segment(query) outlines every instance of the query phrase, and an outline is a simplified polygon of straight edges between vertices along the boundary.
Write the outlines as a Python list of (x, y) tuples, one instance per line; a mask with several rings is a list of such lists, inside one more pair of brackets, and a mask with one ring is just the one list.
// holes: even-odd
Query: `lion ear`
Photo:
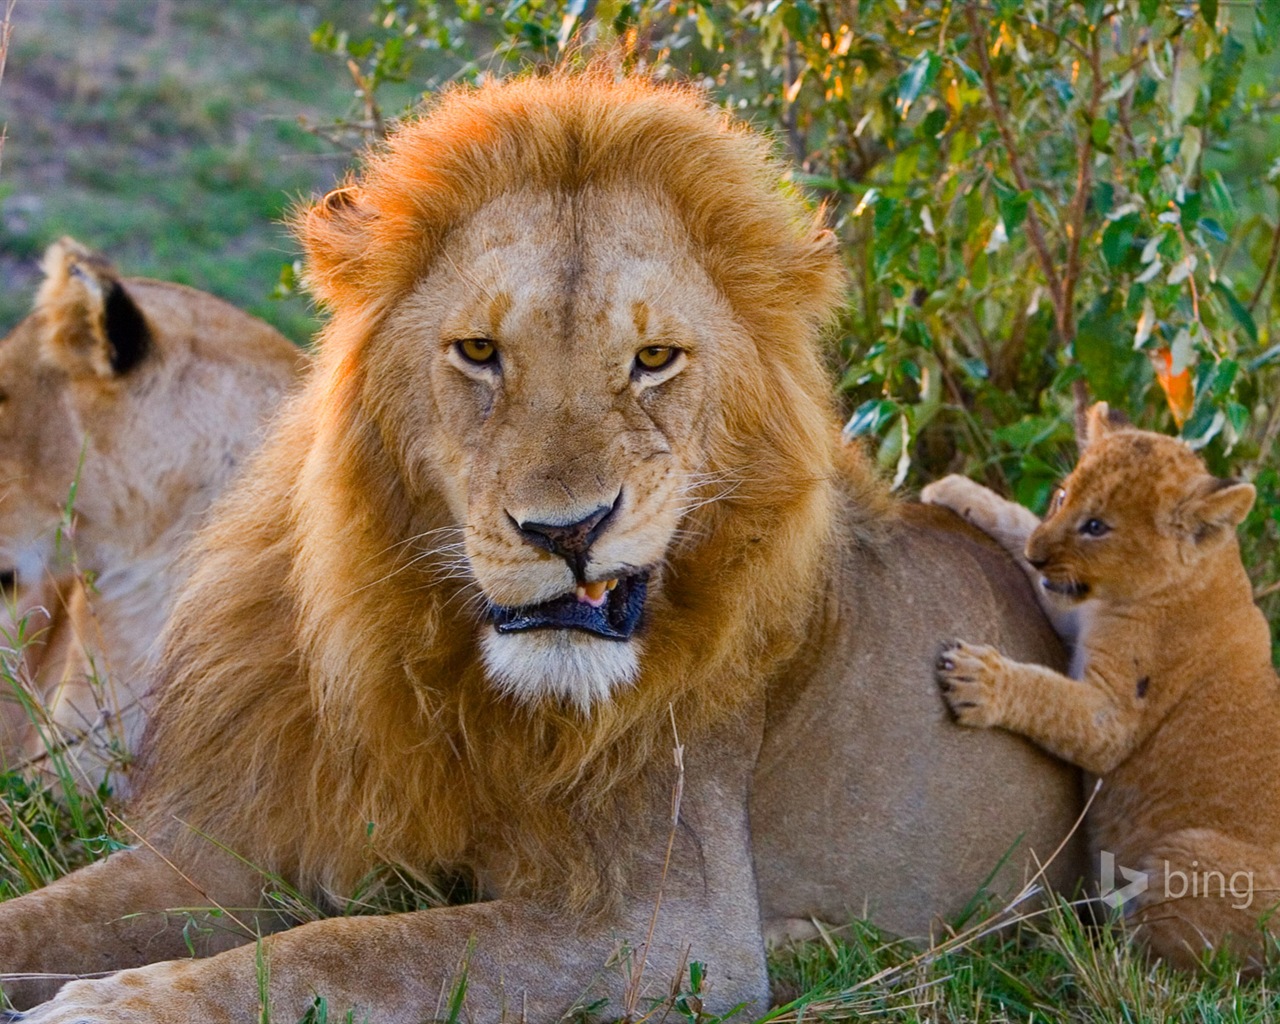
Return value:
[(43, 356), (73, 376), (117, 377), (126, 374), (145, 359), (151, 347), (151, 333), (146, 318), (109, 262), (101, 255), (66, 237), (48, 247), (41, 264), (46, 277), (37, 295), (36, 310), (44, 322)]
[(1098, 401), (1087, 411), (1082, 448), (1086, 448), (1103, 437), (1120, 429), (1130, 426), (1129, 420), (1122, 412), (1112, 409), (1106, 401)]
[(1190, 531), (1195, 541), (1199, 543), (1232, 531), (1246, 518), (1256, 499), (1255, 485), (1240, 480), (1208, 477), (1181, 509), (1179, 518)]
[(359, 185), (349, 182), (316, 201), (297, 210), (293, 217), (294, 229), (306, 251), (306, 280), (308, 286), (318, 300), (330, 304), (340, 300), (343, 293), (358, 276), (358, 269), (369, 247), (368, 228), (374, 216), (365, 203)]

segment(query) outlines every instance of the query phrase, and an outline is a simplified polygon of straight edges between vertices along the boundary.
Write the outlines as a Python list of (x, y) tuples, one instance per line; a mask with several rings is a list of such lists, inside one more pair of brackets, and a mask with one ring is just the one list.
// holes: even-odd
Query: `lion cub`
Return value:
[[(1072, 679), (1043, 667), (1010, 661), (993, 648), (954, 641), (937, 659), (937, 677), (948, 705), (961, 725), (1015, 731), (1103, 779), (1089, 816), (1092, 838), (1103, 866), (1104, 901), (1121, 907), (1151, 952), (1182, 968), (1196, 966), (1204, 949), (1226, 946), (1260, 965), (1273, 907), (1280, 901), (1280, 685), (1271, 664), (1268, 624), (1255, 605), (1234, 532), (1256, 498), (1252, 484), (1214, 478), (1185, 444), (1170, 437), (1111, 424), (1104, 402), (1090, 410), (1084, 454), (1025, 543), (1025, 560), (1040, 575), (1043, 588), (1078, 612)], [(985, 503), (966, 491), (963, 514), (980, 525), (1000, 513), (995, 495)]]

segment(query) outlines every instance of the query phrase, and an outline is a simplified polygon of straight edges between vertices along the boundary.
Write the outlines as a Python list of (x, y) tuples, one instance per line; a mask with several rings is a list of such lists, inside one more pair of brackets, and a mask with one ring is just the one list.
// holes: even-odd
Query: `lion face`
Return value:
[[(687, 236), (671, 210), (652, 196), (620, 190), (561, 197), (521, 192), (498, 197), (453, 232), (429, 274), (390, 318), (382, 334), (371, 393), (410, 395), (414, 401), (383, 411), (414, 444), (400, 453), (408, 477), (443, 495), (462, 534), (456, 564), (474, 579), (481, 616), (481, 641), (488, 673), (499, 686), (524, 699), (553, 694), (585, 707), (636, 676), (648, 605), (660, 588), (686, 512), (709, 497), (704, 486), (715, 425), (726, 419), (712, 395), (729, 393), (756, 362), (752, 346), (690, 250)], [(574, 227), (581, 220), (611, 227), (580, 238)]]
[(46, 568), (54, 565), (59, 531), (77, 476), (82, 439), (67, 393), (69, 383), (66, 374), (43, 359), (40, 353), (40, 334), (33, 319), (27, 319), (0, 342), (0, 508), (0, 583), (10, 590), (17, 579), (33, 586), (42, 584)]
[(16, 577), (22, 589), (37, 589), (70, 568), (73, 543), (78, 568), (95, 573), (104, 587), (117, 581), (103, 575), (150, 551), (164, 556), (158, 572), (168, 572), (172, 559), (157, 541), (171, 527), (190, 528), (188, 517), (203, 512), (233, 468), (241, 448), (253, 438), (262, 417), (295, 378), (300, 353), (273, 329), (205, 293), (159, 282), (121, 278), (103, 257), (66, 238), (51, 246), (44, 259), (45, 278), (32, 313), (0, 343), (0, 583)]
[(1104, 402), (1090, 413), (1087, 446), (1077, 466), (1055, 495), (1048, 515), (1027, 541), (1026, 558), (1041, 574), (1044, 588), (1075, 602), (1093, 598), (1110, 602), (1142, 602), (1204, 570), (1204, 560), (1226, 543), (1234, 543), (1234, 527), (1244, 519), (1255, 497), (1252, 485), (1213, 477), (1185, 443), (1159, 434), (1109, 426)]

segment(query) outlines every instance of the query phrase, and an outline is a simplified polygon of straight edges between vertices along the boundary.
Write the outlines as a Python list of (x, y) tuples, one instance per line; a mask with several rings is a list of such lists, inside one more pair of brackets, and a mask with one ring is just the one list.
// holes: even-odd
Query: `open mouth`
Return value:
[(579, 584), (576, 591), (546, 602), (518, 607), (490, 606), (490, 618), (498, 633), (514, 633), (537, 629), (577, 629), (603, 638), (622, 641), (630, 638), (639, 624), (646, 598), (648, 573), (639, 573), (617, 579)]
[(1047, 577), (1041, 577), (1041, 585), (1046, 591), (1074, 599), (1083, 599), (1089, 592), (1089, 585), (1073, 580), (1059, 581), (1052, 580)]

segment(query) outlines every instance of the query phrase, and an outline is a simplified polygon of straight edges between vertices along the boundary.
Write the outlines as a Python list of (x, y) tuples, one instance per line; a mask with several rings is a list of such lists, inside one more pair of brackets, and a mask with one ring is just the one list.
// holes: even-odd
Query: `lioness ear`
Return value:
[(145, 317), (127, 291), (109, 261), (70, 238), (63, 238), (48, 248), (41, 263), (46, 277), (37, 295), (36, 308), (44, 320), (43, 352), (46, 358), (73, 376), (115, 377), (128, 373), (146, 357), (151, 345), (151, 333)]
[(1252, 484), (1235, 479), (1223, 479), (1211, 477), (1188, 503), (1183, 515), (1184, 521), (1188, 521), (1194, 538), (1199, 543), (1225, 531), (1232, 531), (1246, 518), (1256, 499), (1256, 489)]

